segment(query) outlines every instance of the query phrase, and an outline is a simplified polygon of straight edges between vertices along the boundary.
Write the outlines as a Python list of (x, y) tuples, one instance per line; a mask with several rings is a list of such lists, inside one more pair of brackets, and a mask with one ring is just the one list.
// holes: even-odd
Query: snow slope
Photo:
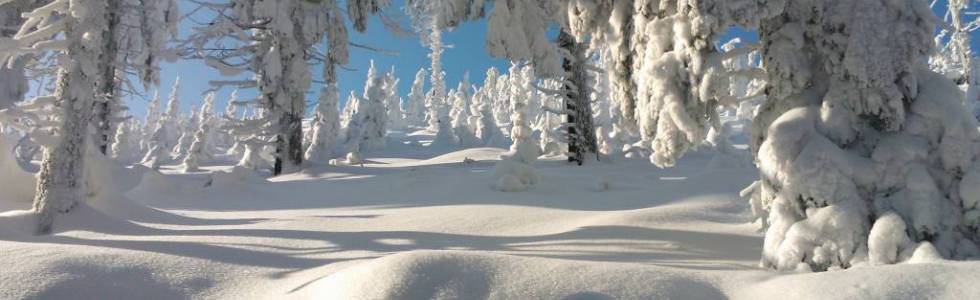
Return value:
[(130, 179), (102, 187), (85, 205), (56, 222), (56, 232), (48, 237), (29, 235), (29, 217), (18, 211), (0, 212), (0, 299), (291, 299), (726, 299), (813, 299), (974, 298), (980, 294), (980, 263), (937, 261), (889, 266), (863, 266), (844, 271), (814, 274), (783, 273), (756, 268), (763, 242), (745, 201), (736, 197), (739, 190), (754, 180), (756, 171), (748, 168), (706, 168), (713, 156), (706, 152), (694, 152), (671, 169), (659, 170), (644, 160), (590, 163), (580, 168), (552, 158), (537, 162), (542, 181), (523, 193), (505, 193), (492, 190), (491, 170), (502, 149), (486, 148), (460, 150), (421, 147), (405, 141), (432, 138), (414, 133), (389, 142), (388, 150), (365, 154), (365, 166), (313, 166), (302, 172), (268, 179), (246, 170), (219, 166), (203, 166), (212, 173), (174, 174), (167, 165), (163, 174), (143, 168), (101, 168), (96, 172), (104, 177)]

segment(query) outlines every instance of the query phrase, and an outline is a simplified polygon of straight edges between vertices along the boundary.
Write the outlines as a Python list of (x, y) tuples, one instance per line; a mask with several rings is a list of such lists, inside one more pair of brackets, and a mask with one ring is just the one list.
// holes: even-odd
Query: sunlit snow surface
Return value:
[[(543, 158), (536, 164), (542, 180), (525, 192), (509, 193), (492, 190), (491, 170), (502, 148), (434, 149), (401, 142), (432, 137), (415, 133), (392, 141), (384, 152), (364, 153), (364, 166), (313, 166), (300, 173), (267, 179), (250, 171), (203, 164), (211, 173), (177, 174), (173, 166), (165, 166), (163, 175), (140, 168), (99, 168), (95, 174), (115, 179), (76, 211), (57, 220), (55, 234), (38, 237), (29, 234), (31, 217), (19, 211), (31, 206), (21, 193), (0, 192), (0, 218), (0, 299), (282, 299), (286, 298), (341, 299), (799, 299), (968, 299), (980, 296), (980, 263), (920, 259), (918, 264), (858, 267), (845, 271), (810, 274), (777, 272), (757, 267), (763, 241), (751, 219), (747, 202), (736, 193), (755, 179), (756, 170), (708, 168), (713, 155), (706, 151), (692, 153), (670, 169), (659, 170), (644, 159), (591, 162), (580, 168), (557, 158)], [(20, 175), (1, 165), (0, 181)]]

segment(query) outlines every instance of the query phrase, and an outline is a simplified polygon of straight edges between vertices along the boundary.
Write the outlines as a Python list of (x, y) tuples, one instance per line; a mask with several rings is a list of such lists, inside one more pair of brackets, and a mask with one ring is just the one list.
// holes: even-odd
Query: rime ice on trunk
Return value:
[(73, 14), (66, 19), (64, 34), (67, 44), (65, 55), (70, 58), (59, 72), (57, 88), (55, 95), (59, 104), (61, 118), (57, 137), (52, 145), (45, 147), (33, 208), (38, 217), (37, 233), (44, 234), (51, 232), (56, 214), (69, 212), (83, 197), (83, 184), (85, 145), (89, 121), (95, 96), (96, 79), (100, 78), (97, 64), (101, 49), (90, 47), (89, 42), (98, 42), (98, 37), (92, 41), (91, 36), (100, 36), (105, 29), (105, 10), (107, 3), (103, 0), (79, 0), (66, 3), (67, 11)]
[(592, 84), (586, 66), (587, 62), (585, 45), (575, 40), (575, 38), (563, 30), (559, 34), (558, 45), (567, 52), (566, 57), (563, 61), (563, 68), (565, 73), (564, 84), (562, 89), (567, 127), (568, 149), (568, 161), (582, 165), (587, 155), (598, 155), (598, 149), (593, 122), (592, 106), (590, 100)]
[(427, 115), (429, 129), (436, 132), (435, 140), (431, 143), (434, 145), (452, 145), (455, 139), (452, 130), (445, 79), (445, 74), (442, 69), (441, 65), (442, 45), (441, 30), (436, 25), (434, 21), (430, 29), (429, 41), (431, 65), (431, 89), (427, 95), (426, 99)]

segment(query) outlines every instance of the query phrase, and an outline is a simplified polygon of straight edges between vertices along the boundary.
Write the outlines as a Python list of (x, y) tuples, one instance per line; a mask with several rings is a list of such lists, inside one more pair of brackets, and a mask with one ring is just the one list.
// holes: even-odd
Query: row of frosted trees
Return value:
[[(977, 79), (967, 37), (977, 24), (968, 20), (966, 1), (950, 1), (944, 24), (923, 0), (539, 0), (409, 0), (406, 7), (417, 30), (427, 32), (432, 50), (431, 87), (424, 97), (414, 83), (403, 118), (418, 124), (422, 118), (436, 133), (435, 143), (470, 143), (506, 118), (513, 144), (495, 171), (498, 190), (520, 190), (538, 180), (531, 166), (541, 150), (533, 125), (541, 110), (564, 117), (561, 127), (570, 161), (581, 163), (594, 154), (615, 148), (645, 155), (659, 167), (672, 167), (681, 156), (704, 143), (724, 130), (719, 113), (748, 101), (762, 102), (752, 115), (749, 149), (759, 170), (759, 180), (744, 191), (765, 229), (762, 264), (777, 269), (829, 270), (869, 263), (894, 263), (919, 254), (961, 258), (980, 256), (980, 190), (980, 135), (973, 112), (963, 107), (975, 102)], [(228, 76), (252, 75), (244, 79), (213, 82), (216, 88), (254, 88), (260, 96), (235, 102), (256, 112), (225, 125), (252, 152), (268, 149), (274, 175), (297, 169), (311, 151), (319, 157), (334, 157), (329, 137), (342, 138), (348, 161), (358, 161), (358, 152), (383, 146), (386, 130), (398, 120), (385, 92), (386, 76), (370, 75), (363, 95), (348, 102), (348, 113), (335, 115), (337, 66), (347, 63), (347, 30), (343, 15), (357, 31), (365, 31), (368, 17), (388, 6), (383, 0), (348, 1), (345, 13), (333, 1), (235, 0), (197, 4), (217, 17), (176, 43), (175, 56), (199, 59)], [(47, 232), (56, 213), (69, 211), (78, 201), (88, 129), (95, 131), (93, 144), (106, 149), (121, 91), (134, 73), (146, 83), (155, 81), (156, 61), (167, 53), (154, 53), (168, 26), (147, 26), (176, 22), (173, 2), (126, 0), (56, 0), (38, 7), (34, 1), (0, 0), (25, 12), (19, 31), (0, 44), (10, 66), (49, 52), (61, 56), (56, 92), (13, 107), (18, 119), (31, 123), (20, 128), (45, 149), (34, 208), (40, 219), (39, 232)], [(487, 48), (490, 54), (530, 66), (520, 71), (529, 83), (511, 84), (507, 102), (498, 94), (473, 111), (471, 89), (464, 84), (449, 95), (438, 62), (442, 51), (440, 31), (483, 17), (488, 19)], [(310, 133), (304, 133), (305, 94), (312, 86), (310, 64), (323, 66), (324, 86)], [(758, 32), (759, 43), (720, 48), (719, 37), (736, 26)], [(553, 107), (516, 94), (517, 88), (559, 99)], [(200, 111), (194, 136), (209, 132)], [(627, 147), (616, 147), (617, 136), (634, 136)], [(143, 39), (130, 40), (132, 28), (141, 28)], [(736, 62), (756, 52), (759, 63)], [(597, 98), (610, 98), (608, 107), (594, 107)], [(611, 98), (593, 83), (605, 80)], [(550, 27), (559, 29), (558, 39), (548, 37)], [(118, 26), (129, 20), (144, 26)], [(150, 145), (162, 152), (170, 145)], [(943, 36), (933, 36), (942, 23)], [(193, 141), (186, 152), (196, 152)]]

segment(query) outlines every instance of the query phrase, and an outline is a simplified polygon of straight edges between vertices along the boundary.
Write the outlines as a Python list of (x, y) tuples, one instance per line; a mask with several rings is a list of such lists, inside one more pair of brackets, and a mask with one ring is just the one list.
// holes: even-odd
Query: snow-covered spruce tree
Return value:
[(346, 132), (348, 127), (350, 127), (350, 123), (354, 120), (357, 107), (358, 106), (359, 98), (352, 89), (352, 91), (350, 91), (346, 101), (345, 102), (343, 110), (342, 109), (340, 118), (341, 122), (341, 128), (343, 132), (342, 136), (346, 137), (350, 136)]
[(427, 113), (426, 116), (429, 125), (429, 129), (436, 132), (432, 145), (453, 145), (455, 138), (452, 132), (448, 95), (446, 90), (445, 75), (441, 67), (441, 57), (443, 50), (442, 46), (441, 29), (436, 26), (434, 21), (433, 25), (430, 29), (428, 43), (431, 53), (429, 54), (431, 61), (431, 88), (427, 95), (426, 100)]
[(151, 131), (149, 136), (146, 137), (146, 152), (140, 162), (142, 164), (152, 169), (157, 170), (163, 162), (169, 155), (170, 151), (166, 146), (166, 132), (162, 122), (157, 122), (156, 127)]
[[(312, 82), (307, 59), (321, 59), (328, 70), (332, 70), (334, 64), (346, 64), (348, 41), (347, 31), (337, 1), (333, 0), (315, 1), (293, 0), (278, 1), (268, 0), (234, 0), (227, 5), (205, 4), (206, 8), (216, 11), (217, 18), (213, 25), (203, 29), (192, 39), (192, 53), (207, 53), (199, 57), (224, 73), (235, 75), (246, 71), (256, 73), (256, 82), (241, 81), (231, 83), (243, 88), (254, 87), (259, 90), (260, 103), (270, 119), (266, 124), (275, 128), (260, 130), (272, 134), (267, 137), (274, 144), (275, 154), (273, 173), (277, 175), (298, 168), (302, 163), (304, 154), (302, 120), (306, 101), (304, 96)], [(367, 17), (380, 11), (389, 2), (374, 0), (347, 0), (347, 14), (357, 31), (365, 30)], [(329, 48), (326, 55), (316, 56), (309, 53), (320, 53), (314, 47), (326, 35), (327, 43)], [(237, 47), (208, 47), (225, 40), (239, 40)], [(335, 79), (333, 72), (325, 72), (328, 83)]]
[(346, 159), (348, 164), (361, 164), (360, 146), (364, 133), (364, 117), (366, 110), (361, 108), (363, 102), (352, 90), (345, 105), (343, 124), (345, 132), (344, 150), (347, 152)]
[(398, 86), (399, 80), (395, 75), (394, 66), (392, 69), (384, 75), (382, 87), (385, 95), (385, 105), (387, 117), (388, 128), (394, 130), (399, 130), (404, 129), (405, 125), (404, 114), (401, 105), (401, 98), (398, 94)]
[[(11, 56), (18, 56), (20, 51), (63, 51), (66, 57), (58, 73), (57, 88), (53, 97), (58, 118), (47, 136), (37, 131), (35, 137), (45, 148), (38, 180), (33, 207), (38, 219), (37, 233), (48, 234), (52, 229), (57, 213), (67, 213), (78, 204), (83, 195), (83, 175), (85, 171), (86, 131), (96, 97), (97, 79), (102, 78), (98, 64), (102, 54), (103, 37), (107, 29), (106, 10), (108, 4), (107, 0), (55, 0), (24, 15), (27, 19), (14, 37), (0, 39), (0, 61), (8, 62)], [(1, 1), (0, 8), (7, 2)]]
[(140, 138), (140, 150), (145, 151), (150, 148), (148, 144), (151, 139), (151, 137), (157, 126), (161, 117), (160, 104), (161, 106), (161, 98), (158, 91), (155, 90), (153, 98), (147, 103), (147, 107), (144, 119), (143, 126), (140, 131), (142, 135)]
[(377, 73), (373, 60), (371, 61), (364, 90), (364, 94), (355, 114), (359, 116), (362, 122), (361, 135), (359, 151), (370, 151), (380, 149), (384, 147), (386, 143), (387, 129), (388, 125), (385, 104), (386, 94), (383, 88), (384, 79), (382, 75)]
[(119, 124), (118, 124), (109, 155), (118, 161), (128, 163), (132, 161), (134, 156), (134, 151), (131, 139), (134, 136), (132, 131), (133, 127), (132, 122), (124, 122)]
[(409, 93), (407, 101), (405, 117), (405, 123), (410, 126), (423, 126), (426, 124), (425, 117), (426, 105), (425, 101), (426, 99), (424, 86), (425, 82), (426, 72), (424, 68), (420, 68), (416, 74)]
[[(475, 133), (477, 138), (481, 141), (482, 145), (492, 147), (500, 147), (509, 143), (495, 120), (493, 110), (493, 101), (494, 97), (490, 94), (497, 91), (496, 87), (494, 82), (494, 86), (484, 85), (479, 94), (481, 98), (484, 98), (475, 109), (476, 111), (476, 129)], [(494, 81), (497, 77), (496, 74), (493, 75)], [(492, 71), (496, 70), (491, 68)]]
[(213, 111), (215, 94), (212, 92), (207, 94), (201, 107), (196, 123), (197, 127), (193, 137), (195, 138), (190, 145), (184, 158), (181, 168), (183, 172), (193, 172), (199, 170), (201, 158), (210, 158), (210, 153), (208, 153), (206, 148), (208, 137), (213, 121)]
[[(240, 156), (244, 153), (244, 146), (240, 141), (239, 137), (225, 129), (231, 128), (247, 119), (247, 108), (248, 104), (243, 102), (239, 101), (239, 90), (235, 89), (231, 94), (227, 104), (223, 118), (221, 120), (220, 128), (226, 130), (220, 130), (221, 134), (228, 140), (224, 143), (228, 146), (224, 154), (235, 160), (240, 160)], [(242, 111), (240, 117), (238, 112), (240, 107)]]
[(336, 84), (330, 84), (322, 87), (314, 118), (312, 124), (312, 138), (305, 154), (308, 161), (326, 163), (333, 158), (333, 153), (334, 147), (340, 135), (340, 124), (338, 107), (339, 97), (339, 91)]
[(163, 131), (160, 142), (162, 147), (168, 151), (172, 150), (177, 144), (182, 133), (180, 126), (180, 119), (181, 115), (180, 110), (180, 99), (179, 94), (180, 78), (176, 77), (167, 102), (166, 108), (161, 115), (158, 122)]
[[(848, 267), (869, 260), (875, 263), (891, 263), (917, 248), (907, 242), (929, 242), (943, 255), (956, 258), (976, 255), (976, 202), (980, 168), (974, 167), (979, 139), (975, 121), (962, 108), (961, 95), (950, 81), (927, 70), (924, 60), (931, 49), (934, 17), (924, 1), (789, 0), (785, 1), (637, 1), (634, 10), (635, 37), (640, 35), (642, 59), (636, 59), (637, 108), (648, 119), (641, 129), (655, 151), (652, 161), (666, 167), (703, 140), (709, 125), (717, 127), (716, 106), (734, 100), (726, 93), (732, 73), (720, 62), (737, 53), (719, 53), (713, 48), (718, 34), (735, 25), (759, 29), (767, 78), (767, 99), (755, 121), (752, 144), (761, 172), (761, 180), (746, 192), (753, 194), (753, 207), (763, 216), (767, 230), (762, 264), (773, 268), (823, 270)], [(586, 25), (605, 18), (601, 10), (570, 24)], [(496, 2), (490, 21), (501, 7), (514, 7)]]
[(452, 102), (452, 107), (451, 116), (453, 132), (457, 145), (465, 148), (475, 146), (479, 144), (473, 129), (470, 126), (470, 110), (469, 105), (471, 97), (467, 91), (470, 85), (467, 73), (454, 91), (450, 93), (451, 97), (449, 98)]
[(492, 113), (492, 108), (497, 97), (496, 97), (498, 89), (497, 85), (498, 77), (500, 77), (499, 70), (495, 67), (491, 66), (486, 72), (483, 84), (479, 89), (478, 95), (475, 95), (474, 101), (471, 105), (471, 112), (477, 119), (471, 122), (473, 128), (478, 128), (480, 123), (479, 119), (483, 105), (489, 105)]
[(511, 100), (513, 116), (513, 125), (511, 135), (513, 142), (509, 153), (502, 155), (493, 172), (494, 183), (493, 187), (499, 191), (512, 192), (524, 191), (539, 181), (539, 176), (533, 166), (540, 154), (539, 148), (532, 135), (529, 112), (529, 108), (526, 104), (528, 98), (515, 97)]
[(974, 119), (962, 108), (962, 93), (947, 79), (928, 70), (924, 62), (931, 49), (935, 18), (924, 1), (789, 1), (778, 16), (765, 20), (760, 27), (763, 63), (768, 73), (767, 98), (755, 120), (751, 149), (756, 153), (761, 179), (744, 193), (751, 193), (753, 206), (763, 219), (766, 231), (762, 265), (786, 270), (803, 266), (817, 270), (849, 267), (869, 260), (873, 263), (893, 263), (906, 257), (916, 246), (909, 242), (930, 242), (941, 255), (954, 258), (977, 256), (975, 205), (978, 167), (974, 164), (980, 141)]
[(509, 94), (510, 88), (509, 74), (500, 74), (496, 81), (496, 90), (490, 92), (490, 98), (494, 119), (498, 126), (499, 127), (506, 125), (509, 126), (510, 122), (509, 108), (510, 106), (510, 98)]
[(171, 151), (171, 157), (176, 160), (182, 160), (186, 155), (191, 143), (193, 142), (194, 137), (197, 127), (197, 122), (200, 112), (198, 107), (193, 107), (189, 115), (182, 114), (178, 117), (177, 126), (176, 126), (179, 138)]
[(100, 152), (106, 155), (116, 129), (116, 124), (120, 122), (120, 117), (127, 108), (122, 102), (123, 86), (131, 86), (130, 78), (139, 78), (145, 86), (159, 84), (159, 68), (158, 63), (161, 58), (171, 56), (166, 44), (169, 39), (176, 37), (179, 14), (175, 0), (148, 1), (132, 0), (108, 0), (107, 17), (107, 28), (103, 37), (104, 42), (102, 60), (100, 65), (103, 69), (98, 100), (94, 109), (93, 121), (96, 131), (95, 143)]

